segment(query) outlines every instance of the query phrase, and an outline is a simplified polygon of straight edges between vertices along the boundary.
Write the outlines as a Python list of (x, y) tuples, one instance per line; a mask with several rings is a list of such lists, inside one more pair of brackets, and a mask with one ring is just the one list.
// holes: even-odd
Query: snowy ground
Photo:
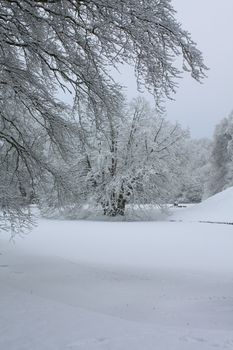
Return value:
[[(61, 221), (40, 219), (38, 227), (26, 237), (16, 240), (15, 244), (9, 243), (6, 234), (2, 234), (0, 240), (0, 350), (95, 350), (100, 349), (107, 350), (188, 350), (233, 349), (233, 227), (229, 225), (222, 225), (181, 222), (135, 222), (127, 223), (113, 222)], [(184, 220), (186, 210), (190, 213), (191, 209), (181, 209)]]

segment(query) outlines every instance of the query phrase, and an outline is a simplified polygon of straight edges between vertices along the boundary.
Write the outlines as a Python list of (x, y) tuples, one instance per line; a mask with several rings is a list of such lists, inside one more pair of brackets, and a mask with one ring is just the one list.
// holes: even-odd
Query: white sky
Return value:
[[(192, 39), (198, 44), (198, 48), (202, 51), (205, 60), (205, 64), (209, 67), (208, 76), (203, 85), (197, 84), (188, 74), (180, 81), (180, 86), (175, 97), (176, 101), (167, 103), (167, 118), (173, 121), (178, 120), (185, 127), (189, 127), (193, 137), (211, 137), (215, 126), (221, 119), (227, 116), (233, 109), (233, 0), (172, 0), (172, 4), (177, 11), (177, 18), (182, 24), (183, 29), (188, 30), (192, 35)], [(128, 87), (127, 96), (131, 98), (137, 95), (136, 86), (133, 76), (128, 67), (124, 67), (119, 81)]]

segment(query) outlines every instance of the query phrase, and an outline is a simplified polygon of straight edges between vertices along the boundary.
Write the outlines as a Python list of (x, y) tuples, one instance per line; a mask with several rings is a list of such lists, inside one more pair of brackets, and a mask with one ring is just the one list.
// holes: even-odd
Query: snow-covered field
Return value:
[[(220, 195), (191, 208), (177, 210), (172, 217), (183, 222), (124, 222), (64, 221), (39, 219), (38, 227), (23, 238), (17, 238), (15, 244), (8, 242), (8, 236), (2, 232), (0, 240), (0, 350), (7, 350), (95, 350), (100, 349), (107, 350), (188, 350), (233, 349), (233, 226), (229, 225), (198, 223), (197, 221), (211, 221), (217, 217), (216, 221), (232, 221), (233, 192), (231, 188)], [(221, 201), (221, 209), (215, 209)]]

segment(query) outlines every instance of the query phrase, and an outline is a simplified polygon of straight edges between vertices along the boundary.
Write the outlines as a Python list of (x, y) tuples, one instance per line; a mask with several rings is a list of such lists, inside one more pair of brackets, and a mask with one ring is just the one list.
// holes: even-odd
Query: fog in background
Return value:
[[(222, 118), (227, 117), (233, 108), (233, 0), (227, 0), (218, 1), (208, 0), (173, 0), (172, 3), (177, 12), (176, 18), (182, 23), (182, 27), (190, 32), (194, 41), (198, 44), (198, 48), (203, 52), (205, 63), (209, 69), (207, 73), (208, 77), (200, 84), (193, 80), (189, 74), (184, 74), (183, 79), (179, 79), (179, 87), (175, 96), (174, 94), (175, 101), (166, 101), (167, 118), (172, 121), (179, 121), (183, 127), (189, 127), (191, 132), (192, 137), (211, 137), (215, 126)], [(127, 95), (130, 100), (138, 94), (133, 71), (130, 67), (124, 66), (121, 70), (121, 74), (114, 74), (115, 78), (122, 84), (127, 85)], [(153, 102), (153, 98), (146, 93), (146, 97)]]

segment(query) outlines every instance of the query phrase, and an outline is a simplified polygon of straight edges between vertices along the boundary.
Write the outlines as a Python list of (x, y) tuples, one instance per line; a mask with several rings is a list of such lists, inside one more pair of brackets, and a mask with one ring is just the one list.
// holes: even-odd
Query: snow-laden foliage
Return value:
[(228, 118), (225, 118), (216, 126), (213, 141), (213, 147), (211, 156), (210, 161), (210, 175), (207, 182), (207, 196), (213, 195), (233, 185), (233, 113), (231, 113)]
[[(118, 88), (109, 74), (110, 68), (122, 63), (133, 64), (137, 75), (139, 89), (142, 83), (157, 96), (158, 101), (164, 96), (170, 96), (176, 87), (176, 79), (182, 70), (188, 70), (194, 79), (200, 81), (204, 75), (205, 67), (201, 54), (187, 31), (183, 30), (175, 18), (175, 13), (170, 0), (148, 0), (144, 1), (130, 0), (123, 1), (103, 0), (0, 0), (0, 130), (2, 179), (8, 178), (9, 169), (14, 181), (15, 193), (12, 198), (11, 181), (4, 184), (10, 188), (4, 193), (11, 193), (9, 197), (1, 195), (1, 203), (9, 203), (13, 197), (15, 206), (21, 207), (21, 200), (16, 200), (18, 193), (25, 193), (20, 190), (22, 181), (18, 173), (23, 172), (24, 187), (32, 194), (34, 185), (42, 182), (41, 175), (46, 170), (48, 177), (52, 176), (54, 183), (66, 186), (66, 179), (62, 178), (61, 172), (46, 161), (42, 145), (49, 144), (54, 153), (52, 157), (67, 157), (67, 140), (72, 132), (69, 117), (71, 113), (64, 104), (57, 100), (60, 89), (73, 94), (74, 107), (78, 107), (84, 98), (95, 110), (101, 102), (109, 112), (118, 107), (119, 99)], [(176, 65), (178, 55), (184, 60), (181, 70)], [(98, 123), (104, 123), (101, 117)]]
[[(55, 178), (58, 183), (63, 182), (59, 175), (47, 160), (45, 145), (49, 144), (57, 153), (64, 154), (67, 149), (65, 140), (69, 137), (71, 125), (65, 128), (65, 120), (60, 117), (57, 110), (50, 110), (51, 115), (47, 120), (32, 105), (29, 119), (28, 108), (19, 101), (16, 95), (13, 102), (9, 91), (6, 89), (2, 93), (0, 117), (0, 176), (1, 180), (0, 203), (1, 226), (10, 227), (12, 232), (21, 230), (21, 228), (31, 224), (31, 215), (28, 206), (36, 201), (36, 195), (35, 188), (42, 184), (45, 171)], [(10, 218), (10, 225), (5, 225), (8, 220)]]
[[(87, 109), (79, 112), (78, 136), (79, 152), (68, 168), (66, 175), (68, 183), (74, 183), (77, 195), (74, 203), (68, 198), (67, 206), (69, 210), (74, 204), (81, 206), (87, 204), (101, 209), (104, 215), (110, 216), (125, 215), (126, 204), (130, 204), (131, 208), (142, 204), (159, 205), (166, 203), (173, 197), (179, 182), (183, 153), (183, 145), (187, 134), (177, 125), (173, 125), (156, 113), (143, 98), (139, 97), (133, 101), (129, 107), (125, 106), (123, 100), (116, 114), (109, 114), (107, 109), (102, 106), (101, 110), (96, 111)], [(104, 122), (98, 124), (93, 113), (102, 113)], [(55, 202), (53, 197), (53, 203), (59, 204), (59, 201)]]
[(183, 145), (183, 149), (184, 153), (183, 160), (181, 167), (182, 169), (182, 173), (180, 177), (180, 183), (177, 189), (176, 201), (183, 203), (193, 203), (200, 202), (205, 194), (210, 169), (209, 168), (209, 162), (212, 149), (212, 144), (211, 140), (207, 139), (193, 139), (189, 138)]
[(43, 94), (56, 84), (66, 89), (63, 82), (69, 82), (76, 92), (78, 99), (81, 93), (86, 93), (93, 98), (99, 97), (107, 102), (109, 96), (108, 92), (112, 87), (106, 66), (124, 62), (134, 63), (139, 81), (144, 82), (158, 94), (162, 93), (169, 94), (174, 88), (174, 78), (178, 76), (180, 72), (174, 64), (175, 57), (181, 55), (184, 61), (183, 69), (189, 70), (195, 79), (200, 80), (203, 76), (204, 65), (201, 54), (197, 49), (188, 32), (184, 31), (174, 17), (175, 13), (170, 0), (149, 0), (143, 1), (131, 0), (119, 1), (93, 0), (89, 1), (71, 0), (16, 0), (12, 1), (0, 0), (1, 12), (0, 24), (1, 46), (1, 66), (5, 67), (1, 74), (1, 83), (11, 88), (23, 97), (30, 93), (31, 98), (35, 97), (34, 93), (39, 90)]

